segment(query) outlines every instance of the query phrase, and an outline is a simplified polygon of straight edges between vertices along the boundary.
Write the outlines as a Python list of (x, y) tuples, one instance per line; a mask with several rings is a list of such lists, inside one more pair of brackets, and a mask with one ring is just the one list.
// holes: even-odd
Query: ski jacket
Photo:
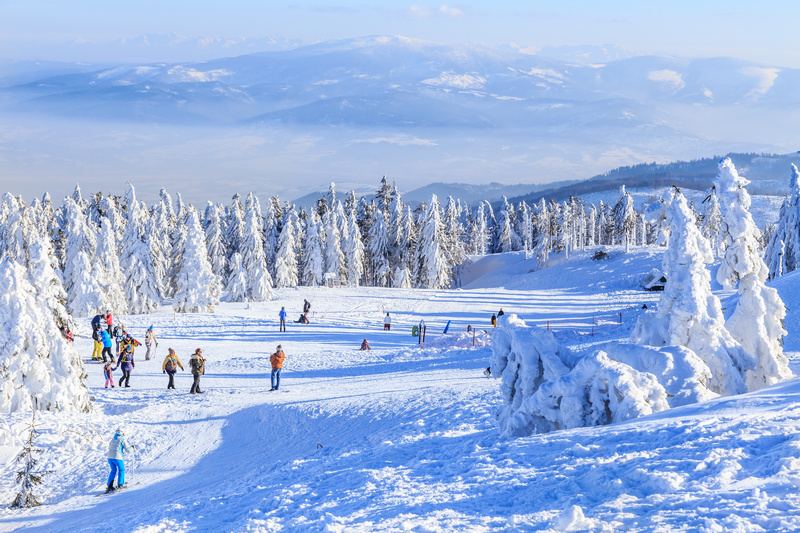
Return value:
[(104, 318), (104, 320), (109, 328), (111, 328), (113, 325), (113, 318), (111, 314), (109, 312)]
[(128, 452), (129, 448), (123, 435), (119, 433), (115, 433), (114, 437), (109, 441), (107, 458), (109, 459), (124, 460), (124, 452)]
[(140, 346), (141, 344), (140, 342), (132, 337), (128, 338), (124, 338), (121, 342), (121, 350), (124, 351), (126, 347), (131, 346), (131, 353), (132, 355), (136, 346)]
[(154, 330), (150, 329), (148, 329), (145, 338), (146, 345), (147, 344), (157, 343), (157, 339)]
[(281, 369), (285, 358), (285, 355), (283, 351), (278, 352), (274, 353), (270, 356), (270, 360), (272, 369)]
[(303, 308), (303, 312), (306, 313), (310, 310), (311, 304), (307, 301), (305, 301), (304, 304)]
[(112, 347), (112, 340), (107, 330), (102, 330), (101, 333), (101, 341), (104, 347), (108, 348)]
[(101, 321), (104, 325), (106, 324), (104, 315), (97, 314), (91, 321), (92, 331), (97, 330), (100, 326), (101, 328)]
[(181, 362), (176, 354), (168, 354), (165, 359), (162, 366), (162, 372), (166, 370), (173, 371), (179, 366), (181, 370), (185, 370)]
[(366, 338), (363, 341), (360, 349), (363, 351), (367, 351), (372, 349), (371, 348)]
[(204, 367), (206, 359), (196, 353), (191, 355), (190, 364), (192, 374), (196, 376), (200, 376), (204, 375)]
[(283, 308), (279, 313), (279, 319), (285, 321), (287, 316), (287, 314), (285, 310)]
[(110, 362), (104, 368), (104, 375), (108, 378), (112, 378), (113, 374), (113, 367), (110, 366)]
[(119, 357), (117, 362), (117, 366), (122, 368), (123, 371), (129, 371), (135, 368), (134, 355), (132, 351), (123, 350)]
[(391, 319), (389, 315), (387, 314), (384, 319), (384, 324), (391, 324)]

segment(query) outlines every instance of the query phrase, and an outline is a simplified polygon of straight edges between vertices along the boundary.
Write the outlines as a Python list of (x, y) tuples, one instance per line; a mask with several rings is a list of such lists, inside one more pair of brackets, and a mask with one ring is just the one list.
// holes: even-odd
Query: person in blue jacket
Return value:
[(285, 307), (282, 307), (279, 313), (280, 325), (280, 331), (285, 333), (286, 329), (286, 322), (285, 324), (287, 314), (285, 310)]
[(114, 361), (114, 357), (111, 349), (113, 345), (111, 334), (106, 330), (101, 330), (101, 342), (103, 346), (102, 353), (102, 359), (104, 363), (109, 361), (112, 362)]
[(120, 354), (117, 363), (117, 367), (122, 369), (122, 376), (119, 381), (119, 385), (121, 388), (124, 380), (126, 388), (130, 387), (129, 383), (131, 371), (135, 367), (133, 349), (131, 345), (126, 345)]
[[(109, 442), (107, 458), (111, 469), (108, 479), (106, 492), (111, 492), (115, 490), (124, 488), (125, 478), (124, 453), (128, 451), (131, 447), (126, 443), (122, 429), (116, 429), (114, 436)], [(117, 478), (117, 487), (114, 486), (114, 481), (115, 475)]]

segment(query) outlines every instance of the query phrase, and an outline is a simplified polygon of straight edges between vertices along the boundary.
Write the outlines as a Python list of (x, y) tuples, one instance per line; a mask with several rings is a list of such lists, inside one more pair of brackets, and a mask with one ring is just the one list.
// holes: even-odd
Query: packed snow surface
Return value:
[[(130, 389), (103, 389), (102, 365), (86, 363), (94, 409), (89, 414), (38, 413), (41, 468), (53, 471), (36, 490), (43, 506), (26, 510), (0, 509), (0, 531), (76, 532), (117, 530), (138, 532), (409, 531), (783, 531), (800, 529), (800, 381), (792, 379), (753, 393), (685, 405), (611, 425), (570, 429), (516, 438), (502, 436), (495, 416), (502, 403), (500, 380), (484, 377), (492, 353), (489, 318), (502, 307), (531, 325), (551, 330), (559, 343), (574, 351), (604, 351), (613, 359), (608, 343), (626, 343), (643, 305), (654, 306), (659, 294), (642, 291), (639, 281), (662, 261), (657, 249), (633, 249), (629, 255), (611, 246), (609, 261), (591, 262), (589, 250), (553, 260), (558, 265), (536, 273), (534, 260), (517, 254), (472, 280), (469, 289), (449, 291), (364, 288), (315, 288), (277, 289), (270, 303), (221, 303), (214, 314), (174, 314), (167, 306), (150, 315), (124, 316), (120, 320), (141, 340), (152, 323), (160, 339), (154, 360), (144, 361), (144, 346), (138, 349)], [(17, 413), (0, 418), (0, 503), (10, 503), (14, 495), (13, 473), (30, 413)], [(136, 448), (127, 460), (128, 490), (98, 498), (107, 478), (106, 445), (118, 426)], [(169, 346), (176, 350), (186, 368), (193, 349), (201, 346), (208, 360), (199, 395), (189, 395), (190, 373), (178, 371), (176, 391), (168, 390), (160, 367)], [(797, 374), (798, 276), (789, 273), (773, 284), (788, 306), (786, 352)], [(269, 392), (269, 356), (280, 343), (287, 354), (279, 392)], [(296, 324), (305, 297), (312, 303), (311, 325)], [(276, 317), (282, 305), (289, 313), (288, 332), (279, 334)], [(91, 355), (91, 339), (79, 337), (74, 344), (86, 361)], [(424, 348), (410, 332), (422, 319), (427, 327)], [(392, 331), (383, 331), (384, 312), (392, 313)], [(373, 351), (358, 351), (364, 337)]]

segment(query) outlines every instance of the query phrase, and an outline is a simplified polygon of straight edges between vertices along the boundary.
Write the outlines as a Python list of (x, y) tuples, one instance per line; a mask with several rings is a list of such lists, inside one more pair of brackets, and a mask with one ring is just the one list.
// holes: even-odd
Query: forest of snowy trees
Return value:
[[(460, 286), (460, 271), (470, 255), (523, 251), (544, 266), (550, 254), (603, 245), (667, 245), (669, 229), (666, 220), (667, 197), (637, 212), (631, 195), (622, 187), (617, 204), (588, 205), (574, 196), (565, 202), (509, 203), (505, 198), (496, 211), (486, 200), (473, 207), (451, 197), (442, 205), (434, 194), (428, 202), (413, 207), (403, 202), (400, 192), (384, 176), (373, 198), (337, 194), (334, 183), (312, 210), (299, 209), (275, 196), (263, 203), (255, 194), (235, 195), (228, 206), (209, 202), (202, 211), (161, 189), (158, 201), (149, 206), (137, 198), (133, 185), (121, 196), (97, 193), (84, 197), (79, 187), (57, 207), (47, 194), (29, 204), (7, 192), (0, 204), (0, 251), (27, 267), (32, 243), (45, 242), (44, 251), (65, 292), (64, 306), (71, 315), (82, 318), (110, 308), (121, 314), (148, 313), (169, 300), (178, 312), (212, 312), (219, 301), (263, 301), (271, 298), (273, 288), (325, 284), (327, 275), (342, 284), (391, 287), (448, 288)], [(766, 247), (771, 278), (796, 268), (800, 255), (797, 237), (799, 188), (795, 169), (792, 181), (793, 194), (784, 207), (774, 233), (755, 231), (759, 247)], [(727, 224), (723, 219), (714, 187), (692, 217), (718, 258), (725, 257)]]

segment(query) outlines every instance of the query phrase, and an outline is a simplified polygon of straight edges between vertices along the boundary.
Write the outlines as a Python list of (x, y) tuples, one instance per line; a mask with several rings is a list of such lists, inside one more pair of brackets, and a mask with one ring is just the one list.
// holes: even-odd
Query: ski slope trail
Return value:
[[(105, 531), (110, 527), (132, 532), (481, 531), (788, 531), (800, 529), (800, 381), (794, 379), (755, 393), (687, 406), (620, 424), (511, 439), (499, 436), (494, 414), (501, 401), (498, 381), (483, 376), (491, 351), (490, 316), (501, 308), (543, 327), (551, 326), (560, 342), (578, 351), (628, 336), (642, 304), (652, 305), (659, 296), (641, 291), (634, 281), (661, 259), (649, 251), (611, 258), (617, 264), (595, 268), (587, 256), (564, 263), (561, 277), (545, 271), (534, 274), (524, 260), (493, 272), (495, 286), (451, 291), (383, 289), (278, 289), (272, 302), (222, 305), (214, 315), (175, 315), (167, 308), (153, 315), (122, 317), (124, 324), (137, 337), (152, 323), (160, 338), (155, 359), (144, 361), (144, 345), (138, 349), (130, 389), (103, 389), (102, 365), (87, 363), (94, 412), (80, 415), (41, 413), (41, 467), (53, 471), (36, 491), (44, 506), (18, 511), (0, 508), (0, 531), (68, 532)], [(126, 460), (129, 489), (105, 498), (93, 497), (104, 487), (109, 470), (105, 457), (108, 440), (118, 426), (136, 447)], [(189, 395), (190, 373), (178, 371), (175, 390), (166, 390), (167, 378), (160, 369), (168, 346), (175, 349), (186, 368), (193, 349), (201, 346), (208, 360), (199, 395)], [(0, 494), (5, 502), (13, 499), (13, 459), (20, 441), (0, 442)], [(285, 305), (291, 321), (299, 315), (304, 297), (312, 303), (311, 325), (288, 323), (288, 332), (278, 333), (277, 312)], [(279, 391), (271, 393), (269, 356), (280, 343), (287, 354)], [(4, 418), (14, 434), (24, 438), (28, 413), (18, 413)], [(428, 326), (425, 347), (410, 332), (422, 319)], [(82, 354), (91, 354), (90, 340), (80, 337), (75, 343)], [(392, 331), (382, 330), (385, 312), (393, 315)], [(373, 350), (357, 350), (365, 337)], [(448, 336), (441, 333), (448, 320), (452, 320)], [(580, 284), (572, 275), (583, 268)], [(788, 354), (797, 373), (795, 352)]]

